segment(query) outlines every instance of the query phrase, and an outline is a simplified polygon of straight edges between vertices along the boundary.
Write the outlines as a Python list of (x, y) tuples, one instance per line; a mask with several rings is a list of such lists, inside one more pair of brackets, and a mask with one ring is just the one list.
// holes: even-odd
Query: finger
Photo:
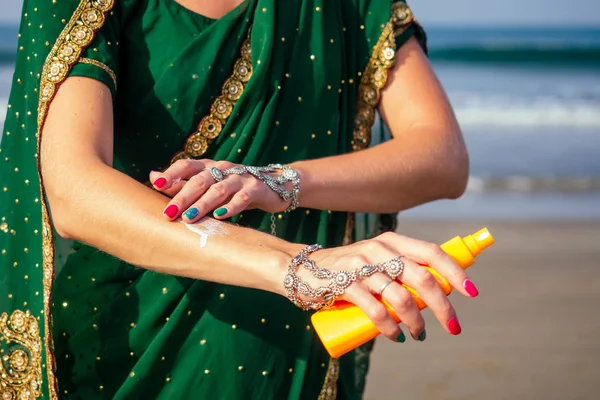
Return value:
[(479, 293), (475, 285), (469, 278), (466, 272), (446, 253), (438, 246), (432, 243), (427, 242), (403, 236), (393, 233), (387, 233), (379, 236), (380, 239), (394, 248), (401, 254), (420, 264), (429, 266), (437, 272), (453, 287), (467, 297), (476, 297)]
[(156, 174), (151, 173), (151, 181), (156, 189), (161, 190), (165, 190), (171, 187), (175, 183), (180, 180), (188, 179), (204, 170), (206, 168), (213, 166), (216, 162), (206, 159), (200, 160), (182, 159), (177, 161), (167, 168), (164, 172)]
[(346, 299), (360, 308), (369, 318), (383, 335), (394, 341), (400, 341), (399, 338), (401, 332), (402, 332), (399, 326), (391, 316), (385, 306), (376, 299), (371, 293), (366, 285), (355, 282), (351, 287), (346, 290), (345, 297)]
[(455, 335), (461, 332), (460, 326), (456, 317), (456, 313), (448, 298), (433, 276), (427, 269), (420, 266), (405, 257), (401, 257), (404, 264), (404, 271), (401, 276), (402, 282), (415, 290), (426, 305), (427, 304), (443, 327), (450, 333)]
[(230, 200), (233, 195), (242, 189), (242, 182), (234, 177), (231, 177), (213, 185), (197, 200), (189, 208), (184, 214), (184, 219), (190, 222), (193, 222), (207, 215), (212, 210), (219, 209)]
[[(425, 322), (420, 311), (415, 302), (411, 294), (397, 282), (393, 281), (387, 284), (391, 279), (386, 275), (381, 273), (377, 273), (365, 280), (371, 291), (377, 295), (382, 297), (394, 310), (399, 319), (406, 325), (409, 330), (411, 335), (415, 340), (419, 340), (421, 334), (425, 329)], [(384, 288), (382, 293), (381, 288)]]
[(215, 210), (213, 214), (215, 218), (220, 219), (226, 219), (231, 217), (247, 209), (251, 202), (249, 193), (243, 191), (235, 193), (229, 202), (225, 204), (221, 207)]
[(178, 180), (174, 181), (170, 188), (161, 191), (162, 193), (171, 198), (177, 195), (186, 184), (189, 181), (185, 180)]
[[(187, 181), (183, 188), (174, 196), (164, 209), (164, 214), (168, 219), (173, 220), (180, 216), (184, 212), (202, 196), (215, 182), (209, 172), (204, 172), (195, 175)], [(187, 217), (192, 216), (193, 212), (187, 213)], [(187, 221), (191, 221), (188, 217)]]

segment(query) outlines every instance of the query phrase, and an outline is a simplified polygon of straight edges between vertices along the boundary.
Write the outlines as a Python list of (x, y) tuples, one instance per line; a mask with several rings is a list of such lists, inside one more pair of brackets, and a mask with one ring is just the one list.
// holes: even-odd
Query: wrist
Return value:
[(300, 191), (299, 196), (299, 207), (307, 208), (308, 207), (306, 199), (309, 197), (311, 190), (314, 184), (311, 174), (307, 170), (305, 161), (300, 161), (295, 163), (287, 164), (292, 168), (298, 172), (299, 178), (299, 187)]
[(287, 293), (283, 283), (284, 279), (287, 274), (288, 268), (292, 260), (306, 245), (287, 242), (282, 240), (281, 242), (273, 252), (272, 263), (270, 270), (272, 272), (268, 274), (268, 290), (287, 298)]

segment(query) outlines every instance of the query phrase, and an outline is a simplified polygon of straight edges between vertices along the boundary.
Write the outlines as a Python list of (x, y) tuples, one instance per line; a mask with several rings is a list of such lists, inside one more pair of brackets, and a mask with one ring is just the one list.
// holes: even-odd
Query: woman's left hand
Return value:
[(162, 213), (170, 220), (174, 220), (180, 216), (187, 222), (194, 222), (205, 216), (212, 211), (215, 218), (220, 219), (226, 219), (248, 209), (259, 209), (269, 212), (282, 212), (290, 205), (265, 184), (250, 174), (234, 175), (229, 175), (219, 182), (215, 181), (208, 169), (214, 167), (223, 170), (241, 166), (225, 161), (215, 161), (207, 159), (195, 160), (183, 159), (177, 161), (162, 173), (154, 171), (150, 172), (150, 180), (155, 188), (166, 195), (172, 198)]

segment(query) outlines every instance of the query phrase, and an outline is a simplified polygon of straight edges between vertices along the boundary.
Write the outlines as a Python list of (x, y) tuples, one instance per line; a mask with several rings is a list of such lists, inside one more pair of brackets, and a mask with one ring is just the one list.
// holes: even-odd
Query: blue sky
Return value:
[[(600, 25), (600, 2), (592, 0), (454, 0), (408, 0), (411, 7), (420, 21), (425, 24), (461, 25), (470, 24), (476, 25), (485, 24), (503, 25), (510, 24), (531, 24), (546, 25), (553, 24), (568, 25), (573, 24)], [(3, 8), (0, 18), (0, 22), (4, 23), (8, 22), (17, 23), (20, 14), (21, 0), (2, 0)]]

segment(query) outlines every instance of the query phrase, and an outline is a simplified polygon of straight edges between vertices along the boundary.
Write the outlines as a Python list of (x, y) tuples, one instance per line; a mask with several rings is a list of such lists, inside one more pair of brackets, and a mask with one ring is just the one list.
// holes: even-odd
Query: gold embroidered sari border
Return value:
[(115, 0), (80, 0), (76, 9), (56, 40), (43, 65), (40, 85), (37, 123), (38, 127), (37, 142), (37, 162), (40, 185), (42, 216), (42, 252), (43, 256), (44, 320), (44, 340), (46, 359), (46, 370), (50, 400), (58, 399), (58, 383), (55, 376), (55, 361), (53, 351), (51, 305), (52, 289), (54, 274), (54, 254), (52, 225), (46, 203), (44, 185), (42, 180), (40, 151), (42, 131), (49, 107), (56, 93), (59, 84), (65, 80), (71, 68), (80, 58), (83, 51), (93, 40), (97, 31), (103, 26), (108, 12), (113, 8)]
[(0, 314), (0, 341), (17, 344), (9, 351), (2, 351), (0, 362), (0, 399), (24, 399), (37, 398), (41, 397), (42, 381), (41, 369), (42, 357), (42, 345), (37, 319), (28, 311), (14, 310), (10, 316), (6, 313)]
[(380, 100), (380, 93), (387, 83), (389, 69), (395, 65), (396, 47), (395, 39), (407, 30), (414, 19), (413, 15), (408, 5), (402, 2), (397, 2), (392, 5), (391, 18), (384, 28), (377, 43), (374, 47), (371, 57), (363, 74), (359, 86), (359, 95), (354, 125), (353, 137), (351, 144), (353, 151), (362, 150), (369, 146), (371, 138), (371, 130), (375, 117), (375, 109), (378, 105)]
[(221, 89), (221, 93), (212, 104), (210, 109), (210, 113), (201, 120), (195, 132), (188, 137), (183, 150), (177, 153), (171, 160), (171, 164), (180, 159), (189, 158), (198, 158), (204, 155), (212, 142), (218, 138), (232, 113), (237, 101), (243, 93), (247, 83), (251, 78), (253, 71), (251, 56), (252, 56), (250, 40), (252, 27), (250, 27), (246, 38), (241, 47), (240, 54), (240, 58), (235, 62), (231, 76), (226, 80)]
[(91, 65), (95, 66), (101, 69), (108, 74), (113, 82), (115, 90), (116, 90), (117, 86), (117, 78), (115, 72), (109, 67), (105, 64), (97, 60), (89, 58), (83, 57), (79, 59), (79, 63)]

